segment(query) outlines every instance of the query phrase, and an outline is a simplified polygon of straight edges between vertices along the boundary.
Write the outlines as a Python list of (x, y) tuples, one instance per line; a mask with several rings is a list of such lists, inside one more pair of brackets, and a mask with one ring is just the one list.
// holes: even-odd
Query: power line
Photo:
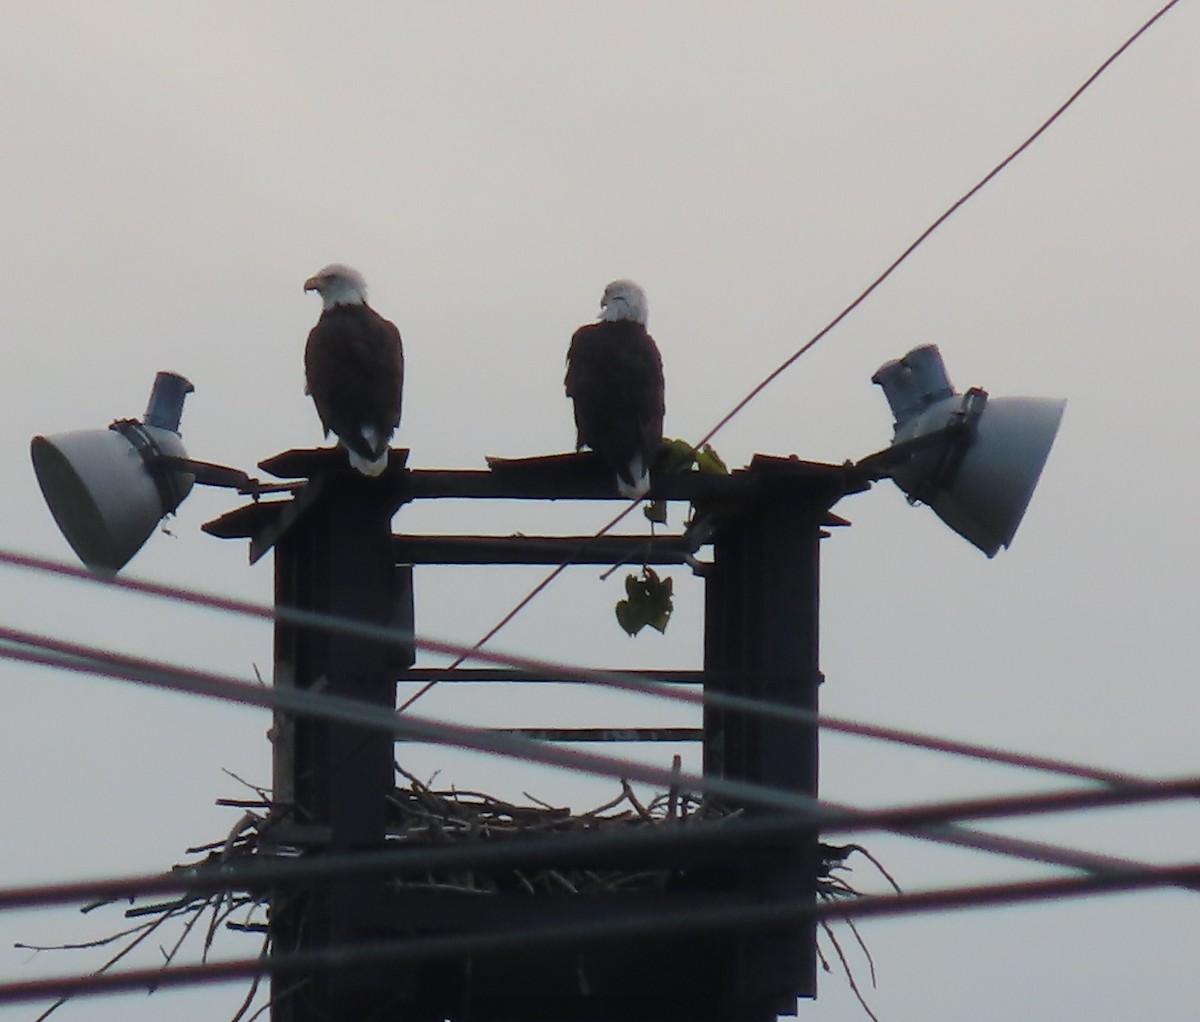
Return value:
[[(1143, 779), (1127, 774), (1079, 764), (1057, 758), (1021, 753), (917, 732), (822, 715), (802, 708), (711, 690), (699, 693), (682, 690), (676, 686), (610, 670), (567, 665), (561, 662), (488, 651), (418, 635), (413, 632), (286, 606), (272, 606), (130, 577), (98, 576), (75, 565), (0, 549), (0, 563), (151, 596), (156, 596), (220, 611), (398, 645), (412, 645), (422, 650), (463, 657), (470, 655), (494, 665), (519, 669), (541, 676), (566, 676), (589, 683), (700, 707), (709, 706), (796, 723), (813, 723), (830, 730), (929, 750), (1104, 783), (1119, 785)], [(0, 640), (49, 648), (53, 640), (27, 632), (0, 628)]]
[(1032, 133), (936, 219), (877, 277), (821, 330), (769, 374), (716, 423), (695, 446), (699, 448), (708, 442), (767, 387), (844, 320), (880, 286), (938, 229), (1023, 153), (1062, 116), (1099, 77), (1142, 35), (1180, 1), (1170, 0), (1129, 37)]
[[(622, 777), (656, 785), (681, 785), (710, 795), (798, 814), (814, 826), (820, 826), (830, 813), (858, 813), (854, 808), (823, 801), (802, 794), (735, 779), (687, 774), (608, 756), (565, 749), (527, 738), (408, 715), (401, 715), (350, 699), (286, 687), (270, 688), (218, 675), (94, 649), (94, 662), (86, 646), (53, 642), (54, 654), (18, 649), (0, 649), (3, 658), (136, 682), (174, 691), (213, 696), (238, 703), (308, 715), (388, 732), (395, 735), (608, 777)], [(1143, 864), (1049, 844), (987, 833), (949, 824), (933, 824), (914, 827), (881, 827), (922, 840), (1081, 870), (1107, 872), (1116, 869), (1140, 868)], [(67, 647), (80, 651), (72, 655), (64, 652)]]
[[(865, 899), (859, 903), (838, 905), (836, 912), (807, 912), (809, 906), (799, 904), (752, 908), (703, 913), (681, 914), (681, 919), (630, 918), (621, 929), (618, 921), (596, 925), (597, 931), (583, 934), (594, 939), (615, 939), (633, 932), (670, 932), (674, 928), (704, 928), (761, 924), (764, 918), (794, 917), (801, 914), (867, 916), (942, 909), (970, 904), (994, 904), (1052, 897), (1071, 897), (1100, 890), (1125, 890), (1165, 883), (1195, 884), (1200, 877), (1200, 867), (1193, 863), (1170, 867), (1142, 867), (1113, 860), (1117, 869), (1089, 877), (1014, 885), (992, 885), (988, 888), (950, 889), (897, 898)], [(867, 298), (927, 237), (1047, 129), (1110, 64), (1178, 0), (1171, 0), (1096, 71), (1045, 124), (919, 237), (878, 279), (815, 337), (765, 379), (707, 434), (697, 447), (702, 446), (784, 371)], [(472, 944), (481, 953), (514, 939), (523, 947), (529, 945), (530, 934), (491, 934), (424, 942), (416, 949), (405, 944), (364, 949), (365, 960), (402, 960), (410, 953), (415, 957), (461, 952), (463, 943)], [(261, 960), (248, 963), (259, 973), (285, 974), (291, 969), (308, 971), (316, 967), (335, 968), (350, 964), (355, 951), (332, 949), (313, 955), (277, 958), (264, 970)], [(472, 653), (491, 639), (565, 568), (563, 564), (473, 647)], [(533, 941), (559, 941), (571, 929), (559, 926), (532, 936)], [(162, 970), (143, 970), (152, 976), (153, 985), (169, 985)], [(598, 535), (613, 527), (637, 505), (631, 505)], [(324, 960), (323, 966), (305, 965), (303, 959), (319, 958)], [(10, 986), (0, 986), (0, 1000), (6, 1000)], [(103, 978), (129, 982), (129, 975)], [(894, 908), (884, 902), (903, 902), (905, 907)], [(575, 936), (589, 928), (574, 927)]]
[[(1170, 0), (1117, 48), (1038, 128), (936, 219), (858, 295), (808, 341), (758, 383), (692, 447), (699, 451), (752, 401), (851, 314), (879, 287), (937, 230), (1026, 150), (1066, 112), (1079, 98), (1134, 42), (1180, 1)], [(498, 621), (474, 646), (480, 648), (512, 620), (565, 570), (565, 564), (555, 568)], [(634, 501), (618, 516), (598, 531), (594, 538), (604, 535), (637, 506), (640, 501)], [(403, 704), (401, 710), (407, 709), (436, 684), (436, 680), (430, 682)]]
[(788, 925), (804, 919), (862, 919), (1048, 901), (1169, 886), (1191, 886), (1200, 883), (1200, 862), (1158, 865), (1102, 874), (938, 889), (899, 895), (880, 895), (816, 903), (803, 899), (721, 905), (637, 914), (563, 925), (534, 925), (515, 931), (499, 931), (331, 947), (320, 951), (202, 964), (88, 975), (71, 975), (0, 984), (0, 1003), (40, 1000), (56, 997), (187, 986), (267, 975), (286, 977), (357, 966), (380, 965), (450, 957), (476, 956), (565, 944)]
[[(97, 900), (122, 900), (167, 893), (202, 895), (270, 886), (284, 888), (318, 880), (441, 870), (488, 869), (593, 862), (598, 856), (629, 857), (739, 847), (752, 840), (770, 840), (811, 833), (813, 822), (791, 816), (701, 820), (683, 824), (529, 837), (516, 837), (498, 841), (477, 840), (427, 846), (407, 844), (398, 848), (295, 859), (264, 856), (245, 862), (197, 865), (160, 873), (0, 888), (0, 911), (35, 908)], [(820, 818), (821, 832), (825, 836), (899, 827), (907, 828), (966, 819), (980, 820), (1161, 803), (1200, 796), (1200, 776), (1186, 776), (1133, 786), (1126, 790), (1061, 790), (1052, 792), (902, 805), (870, 810), (829, 811)]]
[[(501, 630), (570, 566), (571, 562), (567, 561), (555, 567), (487, 632), (470, 647), (466, 649), (454, 660), (448, 669), (453, 670), (457, 668), (470, 657), (479, 653), (484, 645)], [(640, 499), (631, 502), (616, 516), (598, 530), (591, 539), (596, 539), (607, 534), (640, 504)], [(437, 678), (427, 683), (398, 707), (398, 712), (404, 712), (437, 684)], [(586, 542), (581, 545), (580, 549), (586, 548)]]

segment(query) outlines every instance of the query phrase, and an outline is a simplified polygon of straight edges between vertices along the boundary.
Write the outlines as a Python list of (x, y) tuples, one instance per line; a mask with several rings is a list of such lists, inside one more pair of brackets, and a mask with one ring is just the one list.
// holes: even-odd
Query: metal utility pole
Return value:
[[(748, 470), (758, 480), (755, 498), (721, 519), (714, 538), (712, 565), (706, 577), (705, 650), (706, 691), (722, 691), (817, 712), (821, 673), (819, 667), (819, 546), (831, 505), (845, 492), (847, 483), (841, 475), (794, 461), (758, 456)], [(704, 775), (743, 780), (815, 797), (818, 791), (818, 734), (817, 727), (709, 707), (704, 714)], [(746, 935), (740, 942), (736, 973), (727, 983), (739, 997), (752, 996), (772, 1001), (772, 1012), (792, 1014), (797, 993), (816, 996), (815, 927), (807, 925)], [(815, 901), (815, 879), (819, 865), (816, 830), (805, 835), (764, 845), (743, 857), (733, 875), (732, 888), (757, 899), (794, 898), (803, 891)], [(746, 810), (751, 817), (767, 812), (753, 805)]]
[[(513, 934), (519, 950), (458, 955), (314, 975), (299, 988), (289, 981), (274, 989), (274, 1022), (350, 1019), (639, 1022), (772, 1022), (778, 1014), (795, 1014), (797, 997), (815, 997), (815, 925), (811, 917), (777, 925), (603, 941), (567, 940), (520, 949), (521, 930), (641, 916), (814, 901), (819, 864), (817, 833), (792, 830), (790, 838), (748, 838), (721, 853), (674, 849), (638, 859), (597, 853), (583, 865), (591, 869), (657, 870), (669, 879), (661, 889), (572, 896), (499, 889), (486, 894), (389, 886), (381, 880), (342, 880), (272, 897), (271, 926), (275, 955), (353, 945), (362, 941)], [(686, 537), (392, 536), (391, 516), (407, 500), (449, 498), (612, 499), (611, 480), (580, 455), (492, 463), (490, 471), (407, 471), (396, 456), (386, 475), (371, 481), (336, 465), (324, 452), (292, 452), (263, 464), (271, 472), (310, 479), (291, 500), (255, 503), (208, 525), (213, 535), (250, 538), (253, 558), (275, 544), (277, 603), (411, 630), (413, 564), (679, 564), (692, 554)], [(867, 485), (844, 467), (761, 456), (729, 477), (686, 473), (656, 482), (655, 497), (698, 502), (712, 514), (711, 561), (706, 570), (704, 670), (670, 672), (673, 681), (815, 711), (818, 691), (818, 552), (824, 526), (843, 523), (828, 511), (840, 497)], [(275, 726), (275, 802), (286, 819), (277, 832), (278, 843), (313, 855), (383, 846), (394, 779), (392, 740), (360, 729), (278, 714)], [(817, 728), (708, 707), (699, 733), (685, 729), (552, 729), (555, 740), (701, 740), (705, 775), (749, 781), (811, 796), (817, 795)], [(423, 682), (445, 672), (414, 668), (411, 651), (279, 624), (276, 634), (276, 683), (325, 691), (394, 709), (397, 679)], [(519, 671), (487, 670), (458, 672), (474, 682), (519, 682)], [(761, 819), (768, 812), (749, 805), (744, 815)], [(569, 854), (571, 833), (555, 835)]]
[[(276, 604), (411, 631), (411, 608), (391, 556), (391, 519), (403, 498), (394, 477), (373, 481), (352, 472), (340, 476), (278, 539), (275, 556)], [(274, 723), (274, 800), (300, 829), (310, 828), (327, 852), (337, 854), (382, 847), (386, 835), (387, 797), (394, 787), (393, 740), (386, 732), (279, 713)], [(275, 683), (360, 700), (392, 711), (396, 706), (396, 676), (412, 662), (411, 651), (341, 634), (302, 629), (279, 622), (275, 631)], [(381, 878), (341, 878), (304, 893), (280, 895), (272, 902), (270, 926), (276, 954), (349, 945), (362, 938), (359, 920), (384, 894)], [(320, 1018), (364, 1019), (383, 994), (369, 971), (343, 969), (301, 987), (271, 1008), (275, 1022), (303, 1022)]]

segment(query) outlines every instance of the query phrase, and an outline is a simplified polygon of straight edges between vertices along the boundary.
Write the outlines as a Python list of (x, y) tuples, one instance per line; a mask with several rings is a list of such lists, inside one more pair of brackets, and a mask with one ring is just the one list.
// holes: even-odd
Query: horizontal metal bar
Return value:
[[(593, 452), (577, 452), (520, 458), (487, 457), (487, 469), (407, 469), (408, 448), (391, 448), (388, 468), (377, 485), (407, 490), (407, 499), (437, 497), (495, 497), (537, 499), (626, 499), (617, 492), (613, 471)], [(869, 486), (869, 473), (848, 462), (837, 464), (807, 461), (796, 457), (755, 454), (750, 465), (727, 474), (687, 471), (658, 475), (654, 481), (651, 497), (690, 500), (695, 497), (753, 492), (760, 483), (797, 485), (823, 491), (853, 492)], [(290, 480), (311, 479), (326, 473), (353, 475), (340, 448), (291, 449), (259, 462), (259, 468), (278, 478)]]
[(495, 536), (471, 535), (437, 536), (402, 534), (392, 537), (396, 563), (413, 564), (469, 565), (494, 564), (555, 565), (564, 564), (593, 565), (635, 564), (640, 565), (681, 565), (692, 551), (692, 545), (685, 536), (620, 535), (590, 536)]
[[(406, 476), (407, 495), (410, 499), (431, 498), (465, 498), (627, 500), (618, 493), (611, 470), (590, 452), (523, 459), (488, 459), (489, 470), (409, 470)], [(683, 472), (656, 477), (650, 490), (649, 499), (686, 500), (754, 498), (762, 485), (788, 485), (796, 488), (797, 497), (827, 509), (844, 493), (862, 489), (867, 485), (857, 478), (853, 466), (808, 462), (797, 459), (756, 455), (749, 469), (725, 475), (697, 472)]]
[[(617, 489), (610, 473), (560, 473), (535, 474), (494, 472), (486, 470), (432, 470), (411, 470), (407, 473), (406, 494), (411, 499), (458, 499), (480, 498), (546, 500), (606, 500), (629, 501)], [(744, 477), (705, 475), (698, 473), (681, 473), (654, 483), (650, 497), (672, 500), (692, 500), (701, 496), (750, 494), (758, 480)]]
[[(536, 675), (524, 670), (509, 668), (447, 668), (413, 667), (398, 676), (398, 681), (404, 682), (475, 683), (500, 682), (531, 683), (587, 684), (589, 680), (565, 676)], [(669, 684), (704, 684), (706, 677), (705, 672), (697, 670), (621, 670), (621, 675)], [(719, 680), (728, 675), (711, 671), (707, 678)]]
[(518, 735), (543, 741), (566, 742), (678, 742), (701, 741), (704, 735), (703, 728), (665, 727), (661, 728), (504, 728), (490, 729), (500, 733)]

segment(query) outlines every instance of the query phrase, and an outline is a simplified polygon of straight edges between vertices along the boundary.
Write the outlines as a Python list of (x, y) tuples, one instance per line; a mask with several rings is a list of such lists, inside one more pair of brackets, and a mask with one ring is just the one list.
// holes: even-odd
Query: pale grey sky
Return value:
[[(1, 547), (68, 558), (29, 469), (28, 438), (141, 414), (156, 369), (177, 369), (195, 382), (182, 427), (192, 456), (246, 467), (284, 448), (320, 442), (318, 421), (302, 390), (301, 347), (318, 309), (302, 280), (330, 260), (356, 265), (406, 339), (409, 386), (400, 437), (416, 466), (481, 467), (484, 456), (562, 452), (574, 441), (561, 364), (571, 330), (593, 317), (605, 281), (627, 275), (645, 286), (668, 377), (666, 433), (696, 439), (761, 377), (824, 325), (930, 222), (1054, 109), (1158, 4), (1131, 0), (790, 3), (85, 3), (0, 4), (0, 330), (7, 369), (0, 376)], [(942, 229), (866, 304), (737, 418), (714, 442), (731, 466), (759, 451), (841, 462), (886, 446), (892, 422), (870, 374), (917, 343), (938, 343), (957, 386), (1070, 399), (1062, 430), (1015, 546), (990, 561), (885, 485), (837, 507), (853, 524), (824, 545), (822, 657), (827, 712), (1158, 776), (1195, 771), (1196, 378), (1200, 75), (1194, 59), (1200, 12), (1184, 2), (1147, 35), (1027, 154)], [(264, 714), (8, 665), (0, 737), (0, 884), (156, 870), (233, 824), (212, 800), (240, 792), (220, 768), (268, 783)], [(1200, 984), (1190, 958), (1200, 936), (1196, 895), (1169, 892), (869, 923), (864, 928), (880, 974), (870, 1002), (885, 1021), (1194, 1019)], [(267, 628), (5, 570), (0, 578), (0, 617), (5, 623), (250, 677), (270, 666)], [(677, 571), (677, 611), (667, 636), (626, 639), (610, 618), (621, 584), (582, 570), (505, 631), (497, 649), (610, 666), (697, 666), (701, 590)], [(822, 793), (841, 802), (877, 805), (1045, 787), (1054, 781), (831, 737), (824, 742)], [(236, 504), (226, 493), (198, 491), (127, 569), (137, 575), (269, 601), (271, 565), (246, 567), (244, 547), (203, 537), (197, 525)], [(1004, 824), (1003, 831), (1156, 862), (1195, 858), (1200, 822), (1186, 806)], [(449, 569), (418, 576), (418, 625), (433, 636), (474, 641), (540, 574), (508, 570), (483, 583)], [(866, 841), (908, 889), (1043, 874), (1035, 868), (883, 835)], [(680, 722), (677, 712), (596, 697), (531, 708), (436, 691), (421, 706), (453, 720)], [(27, 956), (11, 943), (95, 938), (120, 921), (64, 912), (0, 916), (0, 976), (18, 978), (93, 965), (84, 955)], [(609, 507), (406, 509), (396, 528), (581, 531), (607, 521)], [(226, 988), (73, 1004), (62, 1019), (227, 1018), (242, 994)], [(609, 786), (546, 774), (497, 772), (498, 782), (581, 805), (602, 801)], [(836, 974), (799, 1016), (820, 1022), (861, 1017)], [(475, 759), (423, 752), (412, 765), (449, 783), (480, 776)], [(28, 1006), (0, 1010), (4, 1022), (37, 1016)]]

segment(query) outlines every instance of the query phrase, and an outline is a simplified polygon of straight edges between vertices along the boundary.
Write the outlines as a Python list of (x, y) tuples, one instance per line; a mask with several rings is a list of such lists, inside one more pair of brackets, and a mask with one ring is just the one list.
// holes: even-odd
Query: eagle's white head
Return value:
[(325, 310), (337, 305), (354, 304), (366, 304), (366, 284), (362, 275), (356, 270), (343, 264), (335, 263), (327, 266), (304, 282), (304, 291), (317, 291), (321, 296)]
[(604, 321), (628, 320), (643, 325), (647, 324), (648, 306), (645, 293), (639, 285), (629, 279), (621, 279), (610, 282), (606, 287), (601, 300), (601, 312), (599, 318)]

